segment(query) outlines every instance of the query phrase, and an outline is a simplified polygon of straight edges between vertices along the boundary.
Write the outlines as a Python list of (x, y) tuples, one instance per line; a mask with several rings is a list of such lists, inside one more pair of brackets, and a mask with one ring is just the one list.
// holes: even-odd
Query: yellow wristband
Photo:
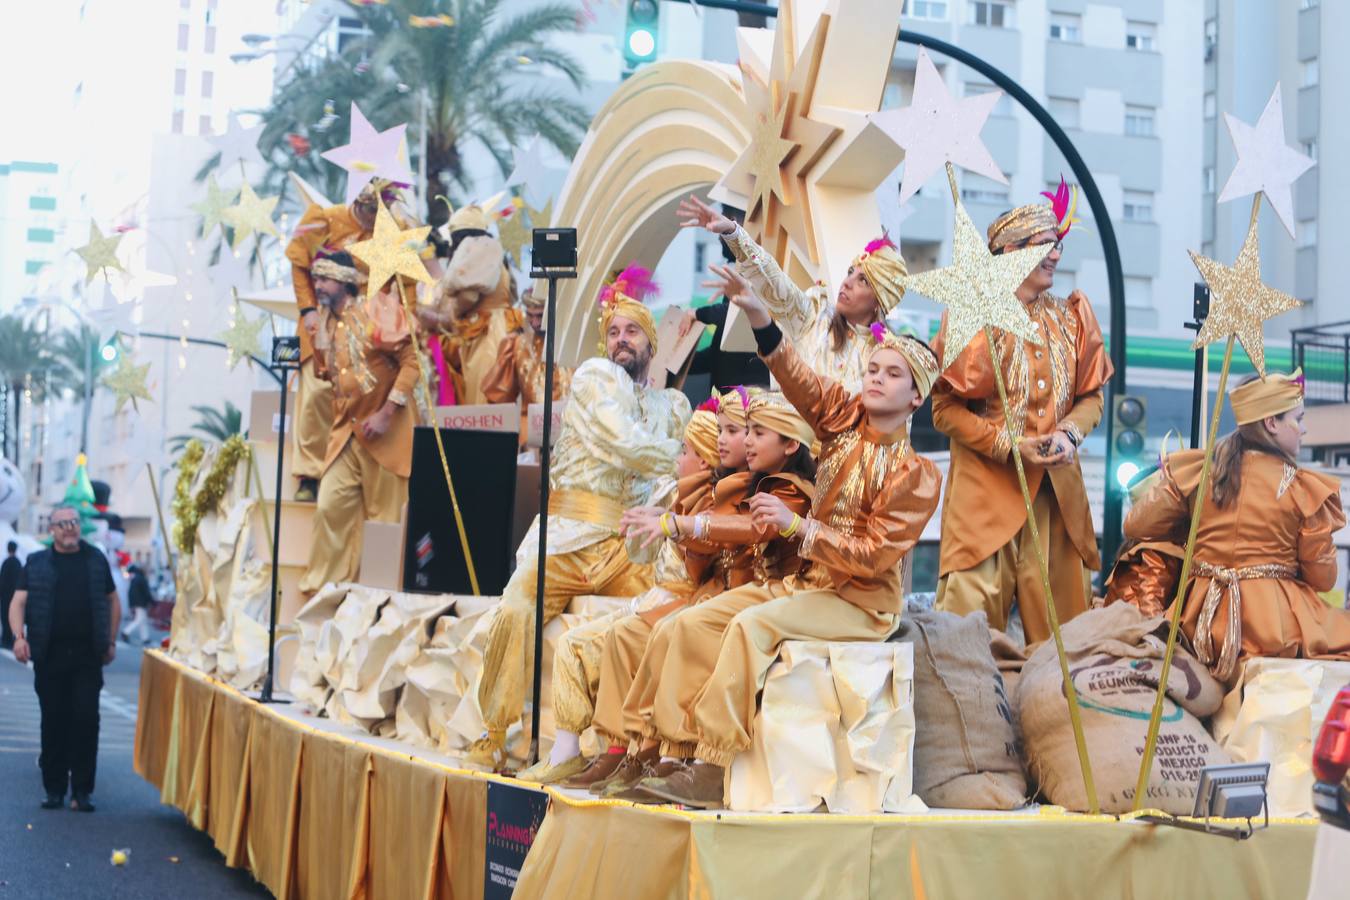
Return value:
[(801, 523), (801, 519), (799, 515), (794, 513), (792, 521), (787, 529), (780, 530), (779, 535), (784, 538), (790, 538), (795, 535)]
[(668, 521), (671, 518), (669, 512), (661, 515), (659, 521), (662, 532), (667, 538), (673, 538), (674, 536), (669, 526)]

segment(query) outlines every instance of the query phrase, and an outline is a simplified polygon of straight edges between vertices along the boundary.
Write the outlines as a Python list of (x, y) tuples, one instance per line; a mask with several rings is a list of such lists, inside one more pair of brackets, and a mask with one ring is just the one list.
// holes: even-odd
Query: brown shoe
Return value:
[(620, 782), (631, 784), (635, 783), (643, 777), (649, 765), (659, 759), (659, 748), (651, 748), (650, 750), (624, 754), (616, 765), (604, 777), (593, 780), (587, 787), (593, 795), (603, 795), (606, 789), (613, 783)]
[(586, 769), (562, 781), (561, 786), (565, 788), (580, 789), (587, 789), (595, 782), (609, 777), (621, 764), (626, 754), (617, 752), (603, 752), (589, 763)]
[(640, 783), (649, 778), (665, 778), (687, 765), (682, 760), (653, 760), (636, 772), (631, 769), (624, 773), (626, 777), (614, 779), (598, 793), (603, 799), (617, 799), (640, 803), (659, 803), (664, 801), (658, 800), (640, 788)]
[(718, 809), (724, 807), (724, 767), (698, 762), (683, 768), (664, 778), (649, 778), (642, 781), (639, 786), (648, 794), (665, 801), (703, 809)]

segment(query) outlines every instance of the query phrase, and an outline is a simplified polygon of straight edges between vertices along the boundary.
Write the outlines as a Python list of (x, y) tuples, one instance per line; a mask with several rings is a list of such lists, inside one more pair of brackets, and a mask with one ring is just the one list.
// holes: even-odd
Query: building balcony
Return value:
[(1163, 106), (1162, 57), (1159, 53), (1106, 48), (1065, 42), (1051, 41), (1046, 47), (1046, 93), (1058, 96), (1081, 97), (1084, 87), (1119, 91), (1125, 104), (1155, 107)]
[[(1092, 172), (1111, 173), (1117, 176), (1121, 185), (1128, 190), (1161, 191), (1162, 148), (1160, 139), (1155, 136), (1143, 137), (1087, 132), (1077, 129), (1066, 129), (1066, 133)], [(1043, 176), (1047, 184), (1058, 182), (1061, 174), (1067, 179), (1073, 178), (1067, 162), (1048, 135), (1045, 139)]]

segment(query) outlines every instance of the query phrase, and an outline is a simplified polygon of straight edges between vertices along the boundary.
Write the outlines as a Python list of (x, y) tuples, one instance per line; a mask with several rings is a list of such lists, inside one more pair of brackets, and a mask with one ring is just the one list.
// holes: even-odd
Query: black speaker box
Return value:
[[(481, 594), (500, 595), (509, 577), (515, 549), (512, 530), (515, 501), (518, 436), (514, 433), (441, 429), (441, 435), (464, 523)], [(409, 591), (471, 595), (472, 589), (450, 498), (431, 427), (415, 428), (407, 520), (403, 589)]]

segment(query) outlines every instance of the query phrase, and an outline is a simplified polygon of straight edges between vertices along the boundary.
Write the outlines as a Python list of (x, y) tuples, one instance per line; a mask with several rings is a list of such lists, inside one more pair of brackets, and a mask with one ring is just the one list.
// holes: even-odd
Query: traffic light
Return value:
[(1145, 447), (1147, 404), (1143, 397), (1124, 395), (1114, 398), (1114, 411), (1111, 435), (1115, 481), (1120, 490), (1124, 490), (1143, 467)]
[(115, 362), (119, 354), (119, 348), (115, 337), (102, 346), (99, 352), (101, 359), (106, 363), (110, 363)]
[(657, 0), (629, 0), (627, 7), (627, 20), (624, 41), (624, 58), (631, 67), (654, 61), (656, 57), (659, 20), (659, 8)]

